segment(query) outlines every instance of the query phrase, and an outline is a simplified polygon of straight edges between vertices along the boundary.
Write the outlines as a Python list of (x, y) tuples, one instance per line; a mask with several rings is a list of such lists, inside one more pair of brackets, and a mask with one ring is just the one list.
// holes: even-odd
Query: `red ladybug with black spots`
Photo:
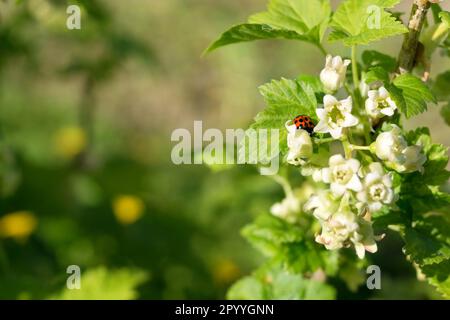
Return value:
[(314, 129), (315, 125), (310, 116), (304, 115), (300, 115), (296, 117), (295, 117), (293, 121), (297, 129), (302, 129), (306, 131), (311, 135), (314, 133)]

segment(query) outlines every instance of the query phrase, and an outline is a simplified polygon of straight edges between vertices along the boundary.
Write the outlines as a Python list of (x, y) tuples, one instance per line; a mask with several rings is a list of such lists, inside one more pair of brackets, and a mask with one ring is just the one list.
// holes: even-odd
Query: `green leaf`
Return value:
[(301, 275), (288, 272), (278, 265), (269, 264), (264, 266), (259, 269), (251, 276), (245, 277), (234, 284), (230, 289), (227, 295), (227, 299), (266, 300), (328, 300), (335, 299), (336, 295), (335, 289), (324, 283), (315, 280), (307, 279)]
[[(280, 81), (273, 81), (260, 87), (259, 89), (267, 104), (271, 108), (279, 110), (291, 114), (301, 112), (309, 115), (314, 118), (315, 116), (315, 110), (317, 105), (317, 101), (315, 97), (314, 90), (309, 84), (293, 80), (283, 79)], [(283, 115), (282, 119), (283, 123), (291, 118), (286, 119)]]
[(450, 101), (449, 103), (443, 106), (440, 113), (446, 123), (450, 126)]
[[(270, 83), (263, 85), (259, 89), (268, 107), (255, 116), (255, 122), (249, 127), (254, 130), (263, 129), (275, 129), (279, 130), (279, 150), (281, 154), (287, 153), (287, 132), (285, 128), (285, 123), (296, 116), (302, 114), (310, 115), (314, 119), (316, 119), (315, 111), (317, 104), (316, 96), (312, 87), (307, 83), (282, 78), (279, 82), (274, 80)], [(244, 139), (240, 145), (240, 151), (241, 162), (244, 155), (247, 159), (257, 159), (261, 161), (266, 161), (271, 159), (265, 159), (264, 155), (258, 154), (258, 147), (259, 143), (249, 144), (249, 139)], [(270, 144), (269, 147), (271, 151), (268, 157), (273, 158), (277, 156), (273, 151)], [(249, 135), (249, 131), (247, 131), (247, 136)], [(245, 147), (245, 152), (242, 151)]]
[(440, 145), (433, 145), (432, 149), (426, 153), (428, 159), (424, 166), (424, 170), (423, 174), (419, 172), (411, 173), (404, 177), (399, 194), (400, 199), (397, 203), (400, 208), (409, 213), (418, 215), (432, 211), (447, 208), (450, 204), (450, 194), (440, 191), (440, 185), (448, 181), (450, 176), (450, 172), (446, 170), (446, 165), (448, 161), (446, 153), (446, 148)]
[(330, 300), (334, 299), (336, 294), (334, 289), (328, 285), (314, 280), (306, 279), (300, 275), (295, 274), (291, 274), (287, 272), (279, 272), (273, 276), (271, 295), (270, 299), (283, 300)]
[(312, 273), (320, 269), (321, 269), (328, 275), (335, 275), (338, 271), (339, 268), (338, 261), (339, 256), (338, 251), (330, 251), (325, 249), (309, 239), (305, 239), (304, 241), (300, 242), (285, 244), (279, 250), (278, 256), (275, 258), (278, 260), (290, 271), (296, 273)]
[(311, 39), (316, 43), (320, 43), (327, 27), (331, 13), (331, 6), (328, 0), (271, 0), (268, 6), (268, 10), (265, 12), (257, 13), (249, 18), (249, 23), (267, 24), (275, 28), (295, 31), (299, 34), (310, 34), (315, 38)]
[(439, 16), (442, 22), (447, 24), (448, 27), (450, 27), (450, 12), (446, 11), (441, 11), (439, 14)]
[(397, 63), (396, 59), (388, 55), (379, 52), (374, 50), (367, 50), (362, 53), (362, 60), (364, 64), (366, 69), (368, 69), (372, 67), (379, 67), (383, 68), (386, 72), (394, 72), (396, 68), (397, 64)]
[(435, 93), (438, 100), (441, 101), (447, 101), (450, 97), (450, 71), (447, 71), (443, 73), (438, 75), (434, 83), (432, 88), (434, 93)]
[(256, 14), (250, 17), (248, 23), (235, 26), (230, 29), (221, 35), (221, 37), (210, 45), (206, 52), (210, 52), (220, 47), (230, 44), (265, 39), (282, 39), (298, 40), (310, 42), (316, 45), (320, 44), (327, 28), (331, 13), (331, 8), (329, 0), (270, 0), (267, 11)]
[[(418, 78), (410, 74), (403, 74), (394, 79), (393, 84), (394, 86), (402, 91), (401, 97), (396, 94), (393, 98), (397, 100), (396, 102), (399, 102), (399, 108), (407, 118), (417, 115), (427, 110), (427, 102), (432, 102), (436, 103), (436, 98), (428, 87)], [(399, 101), (398, 99), (402, 99), (404, 101)]]
[(329, 36), (329, 41), (341, 41), (348, 46), (366, 44), (389, 37), (407, 32), (407, 28), (391, 14), (383, 9), (391, 8), (400, 2), (398, 0), (346, 0), (340, 4), (332, 19), (330, 26), (334, 28), (333, 32)]
[(404, 250), (405, 248), (405, 254), (409, 255), (412, 260), (420, 266), (425, 265), (433, 264), (442, 262), (446, 260), (450, 259), (450, 247), (446, 244), (433, 238), (426, 232), (420, 232), (415, 229), (411, 228), (406, 228), (404, 238), (406, 244)]
[(237, 25), (228, 30), (221, 35), (220, 38), (215, 41), (206, 49), (205, 53), (211, 52), (218, 48), (235, 43), (246, 42), (265, 39), (282, 39), (295, 40), (310, 41), (311, 39), (308, 35), (300, 34), (291, 30), (273, 28), (269, 25), (265, 24), (248, 24), (243, 24)]
[(450, 298), (450, 220), (445, 214), (439, 215), (433, 214), (421, 218), (414, 223), (412, 227), (407, 227), (402, 234), (405, 241), (405, 246), (404, 251), (411, 261), (415, 263), (422, 273), (426, 276), (429, 283), (435, 286), (446, 298)]
[(373, 67), (369, 69), (369, 70), (366, 74), (365, 80), (367, 84), (370, 84), (379, 81), (384, 82), (382, 83), (387, 84), (389, 82), (390, 78), (388, 73), (383, 67), (377, 66), (378, 67)]
[(263, 283), (254, 277), (248, 276), (241, 279), (231, 286), (227, 293), (227, 300), (260, 300), (264, 299), (264, 292)]
[(321, 81), (319, 77), (318, 76), (306, 75), (300, 75), (297, 79), (299, 82), (310, 86), (313, 90), (315, 94), (317, 102), (318, 101), (323, 101), (323, 99), (325, 95), (325, 90)]
[(100, 267), (95, 269), (89, 270), (82, 274), (81, 290), (71, 290), (67, 288), (63, 289), (59, 295), (52, 297), (52, 299), (73, 300), (91, 300), (95, 299), (110, 300), (121, 300), (136, 299), (138, 295), (136, 287), (142, 283), (148, 278), (145, 272), (138, 270), (123, 269), (115, 270), (108, 270), (104, 267)]
[(296, 242), (302, 240), (302, 235), (301, 231), (298, 227), (288, 223), (283, 220), (267, 214), (259, 216), (252, 224), (246, 226), (242, 231), (242, 235), (255, 247), (266, 255), (271, 256), (275, 255), (279, 252), (279, 247), (283, 244)]
[(431, 138), (428, 128), (418, 128), (414, 131), (411, 131), (407, 133), (406, 137), (409, 144), (415, 144), (423, 146), (423, 151), (426, 156), (427, 160), (424, 165), (424, 172), (422, 173), (417, 172), (411, 174), (407, 177), (407, 181), (410, 186), (413, 186), (417, 184), (423, 186), (427, 185), (432, 186), (439, 186), (445, 183), (450, 177), (450, 172), (446, 170), (449, 159), (448, 154), (448, 148), (441, 144), (433, 144)]

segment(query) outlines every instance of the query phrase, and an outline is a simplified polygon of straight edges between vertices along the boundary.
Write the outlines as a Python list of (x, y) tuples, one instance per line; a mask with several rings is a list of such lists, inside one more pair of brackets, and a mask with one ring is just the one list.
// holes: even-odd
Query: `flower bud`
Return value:
[(423, 166), (427, 159), (425, 155), (422, 152), (422, 147), (417, 145), (408, 146), (406, 140), (402, 135), (399, 126), (394, 126), (391, 131), (381, 133), (377, 138), (374, 144), (371, 146), (371, 150), (375, 150), (377, 157), (384, 161), (387, 166), (399, 172), (407, 173), (416, 171), (423, 172)]
[(327, 92), (334, 92), (340, 89), (344, 85), (346, 74), (347, 68), (350, 64), (352, 60), (345, 60), (343, 61), (341, 57), (337, 56), (333, 58), (331, 55), (327, 55), (326, 60), (325, 68), (321, 71), (320, 78), (322, 83), (324, 87)]
[(301, 205), (299, 200), (295, 196), (291, 195), (288, 196), (280, 202), (275, 204), (271, 207), (270, 212), (275, 216), (285, 220), (291, 223), (295, 223), (297, 220), (297, 216), (301, 210)]
[(294, 165), (301, 165), (306, 163), (306, 160), (310, 158), (313, 154), (313, 147), (311, 138), (308, 132), (301, 129), (297, 129), (295, 125), (288, 125), (290, 121), (286, 122), (286, 129), (288, 130), (287, 143), (289, 149), (287, 157), (287, 162)]
[(395, 162), (403, 158), (402, 152), (407, 146), (407, 142), (401, 134), (401, 129), (397, 126), (393, 126), (393, 130), (381, 133), (377, 138), (374, 144), (377, 157), (381, 159), (381, 160)]

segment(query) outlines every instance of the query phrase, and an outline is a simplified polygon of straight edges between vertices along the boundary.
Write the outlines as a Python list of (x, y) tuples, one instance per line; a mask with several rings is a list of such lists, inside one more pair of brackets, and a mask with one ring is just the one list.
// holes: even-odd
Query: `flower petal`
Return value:
[(342, 127), (340, 127), (333, 129), (329, 129), (329, 131), (331, 135), (334, 139), (338, 139), (342, 137)]
[(334, 96), (327, 94), (326, 96), (325, 94), (323, 101), (325, 108), (328, 106), (332, 106), (337, 104), (338, 102), (338, 101)]
[(346, 114), (345, 115), (345, 119), (343, 124), (341, 125), (344, 127), (351, 127), (357, 125), (359, 122), (358, 118), (349, 113), (348, 113)]
[(347, 188), (352, 190), (356, 192), (358, 192), (362, 190), (362, 185), (360, 180), (356, 173), (353, 176), (347, 184), (346, 186)]
[(332, 183), (330, 186), (331, 191), (337, 196), (341, 196), (345, 193), (346, 189), (347, 188), (343, 185), (338, 183)]
[(327, 133), (329, 132), (329, 128), (327, 122), (323, 120), (321, 120), (314, 128), (314, 132), (321, 133)]

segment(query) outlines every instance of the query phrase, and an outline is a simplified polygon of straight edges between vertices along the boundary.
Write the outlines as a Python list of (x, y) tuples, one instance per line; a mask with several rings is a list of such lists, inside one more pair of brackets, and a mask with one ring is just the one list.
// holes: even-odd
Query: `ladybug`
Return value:
[(295, 117), (293, 121), (297, 129), (302, 129), (306, 131), (311, 135), (313, 134), (315, 125), (312, 120), (310, 116), (304, 115), (300, 115), (296, 117)]

